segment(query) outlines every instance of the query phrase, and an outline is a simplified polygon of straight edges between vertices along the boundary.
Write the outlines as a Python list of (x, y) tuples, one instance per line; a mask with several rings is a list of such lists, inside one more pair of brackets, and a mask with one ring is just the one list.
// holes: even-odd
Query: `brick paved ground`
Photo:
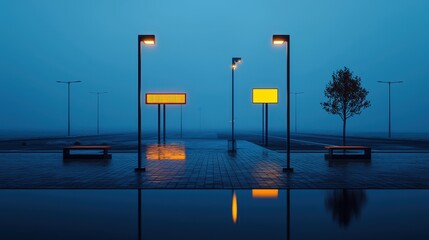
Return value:
[[(245, 141), (238, 142), (238, 152), (236, 156), (230, 156), (226, 151), (226, 142), (219, 140), (188, 140), (183, 143), (186, 155), (186, 160), (144, 160), (147, 171), (143, 173), (135, 173), (136, 161), (136, 153), (114, 153), (111, 161), (97, 160), (63, 161), (61, 152), (7, 153), (0, 153), (0, 188), (116, 188), (254, 188), (387, 188), (429, 188), (429, 153), (374, 153), (371, 163), (356, 162), (342, 163), (330, 163), (324, 160), (323, 153), (292, 153), (292, 165), (295, 169), (294, 173), (288, 174), (281, 171), (285, 158), (285, 154), (274, 152)], [(183, 158), (180, 148), (176, 146), (166, 151), (152, 146), (150, 156), (145, 153), (144, 157), (157, 158), (161, 156), (168, 158), (174, 157)]]

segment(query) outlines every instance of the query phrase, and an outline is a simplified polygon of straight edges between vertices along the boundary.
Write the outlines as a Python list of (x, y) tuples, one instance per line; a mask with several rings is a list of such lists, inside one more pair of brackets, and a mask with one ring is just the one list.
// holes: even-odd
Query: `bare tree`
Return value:
[(343, 145), (346, 145), (346, 122), (348, 118), (361, 113), (363, 109), (367, 108), (372, 104), (366, 98), (369, 92), (361, 86), (361, 79), (359, 76), (353, 75), (349, 68), (345, 67), (342, 69), (338, 70), (332, 74), (332, 80), (327, 85), (324, 94), (328, 101), (320, 103), (324, 110), (331, 114), (338, 115), (340, 116), (343, 122)]

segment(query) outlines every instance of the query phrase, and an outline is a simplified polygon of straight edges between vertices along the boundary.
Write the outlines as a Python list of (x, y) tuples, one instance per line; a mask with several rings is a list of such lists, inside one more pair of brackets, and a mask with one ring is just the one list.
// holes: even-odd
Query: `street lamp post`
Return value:
[(234, 118), (234, 74), (238, 63), (241, 63), (241, 57), (235, 57), (233, 58), (232, 59), (232, 110), (231, 131), (232, 129), (231, 138), (231, 148), (228, 150), (231, 152), (236, 152), (236, 143), (235, 139)]
[(287, 96), (286, 100), (287, 108), (287, 166), (282, 170), (285, 172), (293, 172), (293, 168), (290, 167), (290, 35), (273, 35), (272, 41), (273, 45), (278, 46), (282, 46), (285, 42), (286, 44), (286, 57), (287, 63), (286, 68), (287, 72), (286, 81), (286, 88)]
[(99, 104), (100, 106), (99, 102), (99, 99), (100, 95), (109, 93), (107, 92), (90, 92), (90, 94), (96, 94), (97, 96), (97, 135), (99, 135)]
[(294, 93), (295, 99), (295, 117), (294, 115), (295, 119), (295, 135), (297, 132), (297, 107), (298, 103), (297, 105), (298, 100), (297, 95), (305, 93), (303, 92), (292, 92), (293, 95)]
[(79, 83), (83, 81), (55, 81), (58, 83), (62, 83), (67, 84), (68, 88), (68, 136), (70, 136), (70, 85), (74, 83)]
[(380, 83), (384, 84), (388, 84), (388, 137), (391, 138), (391, 84), (399, 84), (404, 82), (402, 81), (377, 81)]
[(136, 170), (134, 171), (139, 172), (145, 171), (145, 168), (141, 166), (142, 159), (141, 142), (141, 48), (142, 44), (143, 44), (147, 46), (154, 46), (155, 44), (155, 35), (138, 35), (138, 167), (134, 169)]

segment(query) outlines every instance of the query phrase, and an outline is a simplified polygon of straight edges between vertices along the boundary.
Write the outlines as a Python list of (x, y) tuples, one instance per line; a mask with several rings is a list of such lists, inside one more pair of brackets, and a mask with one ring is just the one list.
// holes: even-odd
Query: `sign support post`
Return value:
[[(252, 103), (255, 104), (261, 104), (262, 106), (262, 141), (265, 146), (268, 146), (268, 105), (271, 104), (277, 104), (278, 102), (278, 89), (276, 88), (253, 88), (252, 91)], [(265, 121), (264, 119), (265, 116)]]
[[(169, 104), (181, 105), (181, 116), (180, 123), (182, 123), (182, 109), (183, 104), (186, 104), (186, 93), (146, 93), (145, 97), (146, 101), (146, 104), (151, 105), (158, 105), (158, 144), (161, 144), (161, 104), (163, 108), (162, 111), (164, 112), (162, 113), (163, 117), (163, 142), (165, 145), (166, 141), (166, 105)], [(181, 137), (182, 135), (182, 124), (181, 125)]]

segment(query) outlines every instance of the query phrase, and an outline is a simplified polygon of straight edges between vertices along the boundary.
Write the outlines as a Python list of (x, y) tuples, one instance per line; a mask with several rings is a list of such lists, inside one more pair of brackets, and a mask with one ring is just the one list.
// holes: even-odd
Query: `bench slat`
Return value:
[[(111, 154), (108, 153), (108, 150), (112, 147), (110, 146), (69, 146), (63, 148), (63, 159), (92, 159), (90, 158), (99, 159), (111, 159)], [(73, 150), (103, 150), (102, 154), (71, 154), (70, 151)]]
[[(327, 160), (342, 159), (371, 159), (371, 149), (370, 147), (358, 146), (325, 146), (325, 150), (326, 148), (328, 150), (328, 154), (325, 154), (325, 159)], [(362, 150), (365, 152), (362, 154), (344, 154), (346, 153), (340, 154), (334, 154), (334, 150), (345, 150), (343, 151), (350, 150)]]
[(69, 147), (64, 147), (64, 149), (92, 149), (90, 150), (95, 149), (109, 149), (112, 147), (110, 146), (67, 146)]
[(370, 147), (360, 146), (325, 146), (326, 149), (370, 149)]

